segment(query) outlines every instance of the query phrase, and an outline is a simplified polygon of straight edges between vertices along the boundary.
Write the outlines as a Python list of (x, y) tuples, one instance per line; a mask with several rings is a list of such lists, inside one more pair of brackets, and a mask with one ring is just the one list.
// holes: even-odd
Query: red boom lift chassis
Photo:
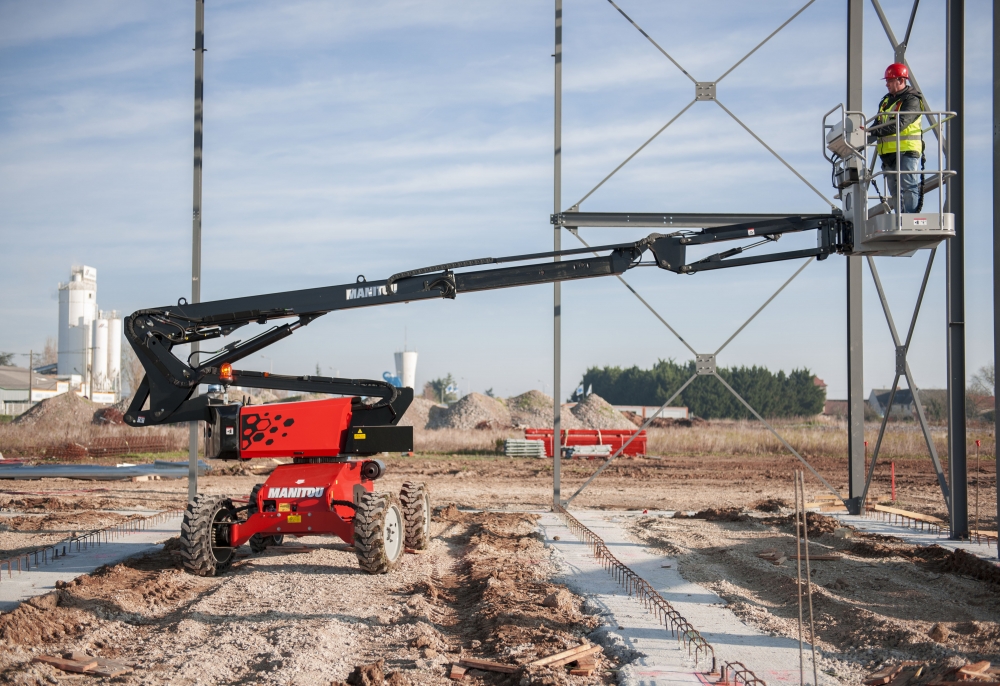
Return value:
[[(399, 494), (374, 492), (373, 485), (386, 469), (378, 454), (413, 450), (412, 428), (397, 425), (413, 398), (413, 391), (378, 380), (279, 375), (233, 369), (232, 364), (286, 337), (318, 317), (333, 311), (430, 299), (454, 298), (461, 293), (621, 274), (636, 266), (656, 266), (679, 274), (814, 255), (820, 259), (847, 249), (840, 237), (850, 235), (850, 225), (839, 215), (812, 215), (663, 235), (653, 234), (637, 242), (509, 257), (469, 260), (400, 273), (381, 281), (367, 282), (362, 275), (352, 284), (200, 303), (186, 303), (136, 311), (125, 320), (125, 334), (146, 372), (125, 414), (126, 424), (140, 426), (196, 421), (206, 422), (206, 456), (219, 459), (292, 458), (292, 463), (279, 465), (264, 483), (254, 487), (245, 506), (232, 497), (199, 495), (187, 506), (181, 532), (181, 553), (188, 571), (209, 577), (230, 567), (237, 547), (248, 543), (255, 554), (281, 542), (284, 536), (332, 534), (354, 547), (361, 568), (368, 573), (384, 573), (396, 566), (406, 547), (423, 550), (429, 543), (430, 501), (424, 484), (406, 482)], [(686, 246), (745, 238), (777, 240), (783, 233), (818, 230), (818, 248), (730, 260), (744, 249), (737, 248), (686, 264)], [(228, 401), (225, 393), (194, 394), (201, 384), (327, 394), (346, 397), (251, 406)], [(201, 361), (197, 352), (182, 360), (172, 351), (176, 346), (228, 336), (245, 325), (290, 318), (295, 321), (271, 328), (247, 340), (235, 340)], [(457, 269), (514, 262), (530, 262), (514, 266), (464, 271)], [(654, 260), (641, 261), (648, 249)]]

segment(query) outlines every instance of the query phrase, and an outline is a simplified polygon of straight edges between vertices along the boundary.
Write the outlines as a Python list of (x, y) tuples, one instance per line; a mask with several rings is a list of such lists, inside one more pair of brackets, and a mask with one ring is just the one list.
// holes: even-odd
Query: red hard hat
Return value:
[(888, 66), (885, 71), (884, 80), (894, 79), (898, 78), (909, 79), (909, 72), (908, 68), (905, 64), (897, 63), (893, 63)]

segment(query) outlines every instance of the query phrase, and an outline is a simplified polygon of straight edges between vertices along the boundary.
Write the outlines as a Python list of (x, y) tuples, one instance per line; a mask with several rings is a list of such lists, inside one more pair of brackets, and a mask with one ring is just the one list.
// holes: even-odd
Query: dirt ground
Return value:
[[(974, 558), (954, 555), (944, 549), (910, 546), (898, 538), (856, 532), (849, 538), (837, 538), (838, 522), (828, 517), (809, 514), (810, 554), (838, 554), (842, 559), (810, 562), (817, 644), (828, 656), (858, 662), (873, 668), (888, 660), (938, 661), (957, 655), (971, 662), (982, 660), (1000, 661), (1000, 569)], [(720, 595), (743, 621), (771, 634), (798, 639), (797, 562), (791, 557), (778, 567), (758, 554), (775, 549), (790, 557), (796, 552), (794, 517), (786, 506), (775, 513), (717, 509), (690, 519), (646, 516), (634, 519), (629, 530), (638, 540), (679, 559), (679, 570), (685, 578), (708, 587)], [(770, 500), (759, 505), (768, 511), (780, 504)]]
[[(597, 625), (596, 619), (580, 613), (581, 599), (547, 581), (554, 569), (536, 531), (535, 516), (524, 514), (468, 514), (453, 507), (440, 509), (432, 525), (433, 542), (426, 553), (405, 555), (400, 567), (386, 575), (363, 575), (351, 550), (324, 537), (299, 538), (311, 551), (291, 554), (274, 549), (238, 560), (230, 571), (217, 578), (197, 578), (182, 571), (170, 545), (162, 552), (103, 569), (0, 616), (0, 683), (39, 683), (94, 682), (93, 676), (72, 677), (30, 660), (34, 655), (78, 651), (135, 665), (135, 671), (113, 682), (136, 684), (254, 683), (271, 684), (326, 684), (346, 681), (356, 666), (384, 662), (368, 670), (392, 684), (447, 684), (446, 666), (463, 656), (517, 663), (529, 661), (579, 644)], [(565, 669), (508, 675), (473, 672), (473, 684), (531, 683), (546, 684), (568, 683)], [(613, 683), (614, 661), (602, 657), (593, 677), (571, 677), (575, 685)]]
[[(29, 661), (33, 654), (80, 650), (137, 665), (135, 672), (118, 683), (327, 683), (346, 680), (355, 666), (382, 660), (390, 686), (446, 682), (445, 666), (460, 655), (520, 662), (578, 641), (594, 628), (594, 618), (580, 614), (580, 601), (564, 591), (556, 608), (542, 607), (541, 601), (555, 590), (549, 553), (537, 538), (533, 516), (522, 511), (547, 508), (552, 499), (552, 462), (488, 456), (385, 457), (389, 468), (376, 489), (397, 491), (406, 479), (427, 482), (435, 505), (508, 511), (475, 515), (444, 507), (435, 518), (432, 548), (426, 554), (405, 556), (401, 569), (387, 576), (362, 576), (352, 552), (330, 538), (303, 538), (313, 551), (302, 554), (267, 553), (242, 559), (223, 577), (208, 580), (183, 573), (171, 551), (104, 570), (0, 617), (0, 683), (90, 682)], [(762, 549), (795, 547), (786, 511), (754, 512), (759, 500), (791, 501), (794, 457), (686, 457), (620, 460), (573, 501), (573, 507), (697, 511), (709, 508), (745, 508), (739, 522), (651, 517), (636, 521), (634, 536), (679, 557), (683, 575), (720, 593), (744, 620), (767, 631), (797, 637), (794, 568), (789, 561), (779, 568), (756, 556)], [(817, 531), (814, 546), (836, 548), (846, 556), (838, 562), (814, 562), (814, 600), (820, 645), (841, 658), (873, 667), (889, 657), (920, 659), (958, 655), (1000, 662), (1000, 587), (933, 553), (920, 553), (898, 542), (858, 538), (845, 541)], [(185, 506), (187, 481), (108, 482), (0, 481), (0, 557), (121, 520), (116, 511), (173, 509)], [(943, 516), (945, 512), (929, 459), (896, 460), (898, 506)], [(236, 465), (213, 464), (214, 474), (200, 478), (200, 492), (246, 496), (264, 478)], [(594, 677), (567, 677), (563, 674), (527, 675), (529, 684), (614, 683), (615, 662), (606, 660)], [(570, 496), (599, 463), (591, 461), (562, 462), (562, 497)], [(979, 489), (983, 523), (995, 509), (994, 462), (985, 460)], [(847, 491), (844, 461), (814, 457), (813, 464), (836, 487)], [(475, 676), (477, 684), (520, 684), (520, 680), (485, 673)], [(888, 496), (888, 473), (878, 469), (872, 496)], [(948, 635), (941, 644), (927, 635), (939, 623)], [(815, 480), (806, 486), (810, 496), (824, 492)]]

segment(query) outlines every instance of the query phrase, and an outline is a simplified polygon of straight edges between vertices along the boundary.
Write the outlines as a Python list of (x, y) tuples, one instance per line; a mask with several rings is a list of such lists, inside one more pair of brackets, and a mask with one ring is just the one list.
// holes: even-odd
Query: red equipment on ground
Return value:
[[(561, 431), (561, 445), (565, 448), (580, 446), (608, 445), (613, 453), (631, 438), (635, 431), (626, 429), (569, 429)], [(529, 440), (540, 440), (544, 441), (547, 457), (553, 457), (553, 429), (544, 429), (526, 428), (524, 437)], [(641, 431), (626, 447), (622, 454), (630, 456), (645, 455), (647, 447), (647, 435), (645, 431)]]

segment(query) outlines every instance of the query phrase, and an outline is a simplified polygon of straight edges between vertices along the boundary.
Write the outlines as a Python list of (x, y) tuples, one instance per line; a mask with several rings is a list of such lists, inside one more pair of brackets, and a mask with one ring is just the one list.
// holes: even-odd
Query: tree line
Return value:
[[(783, 371), (773, 372), (764, 367), (745, 367), (717, 368), (718, 374), (758, 412), (765, 417), (815, 416), (823, 411), (825, 400), (825, 388), (815, 385), (813, 373), (808, 369), (795, 369), (787, 374)], [(679, 363), (671, 359), (658, 361), (651, 369), (608, 367), (590, 367), (584, 375), (582, 385), (613, 405), (661, 405), (695, 373), (695, 362)], [(670, 404), (688, 407), (692, 415), (703, 418), (750, 418), (753, 414), (713, 376), (699, 376)]]

